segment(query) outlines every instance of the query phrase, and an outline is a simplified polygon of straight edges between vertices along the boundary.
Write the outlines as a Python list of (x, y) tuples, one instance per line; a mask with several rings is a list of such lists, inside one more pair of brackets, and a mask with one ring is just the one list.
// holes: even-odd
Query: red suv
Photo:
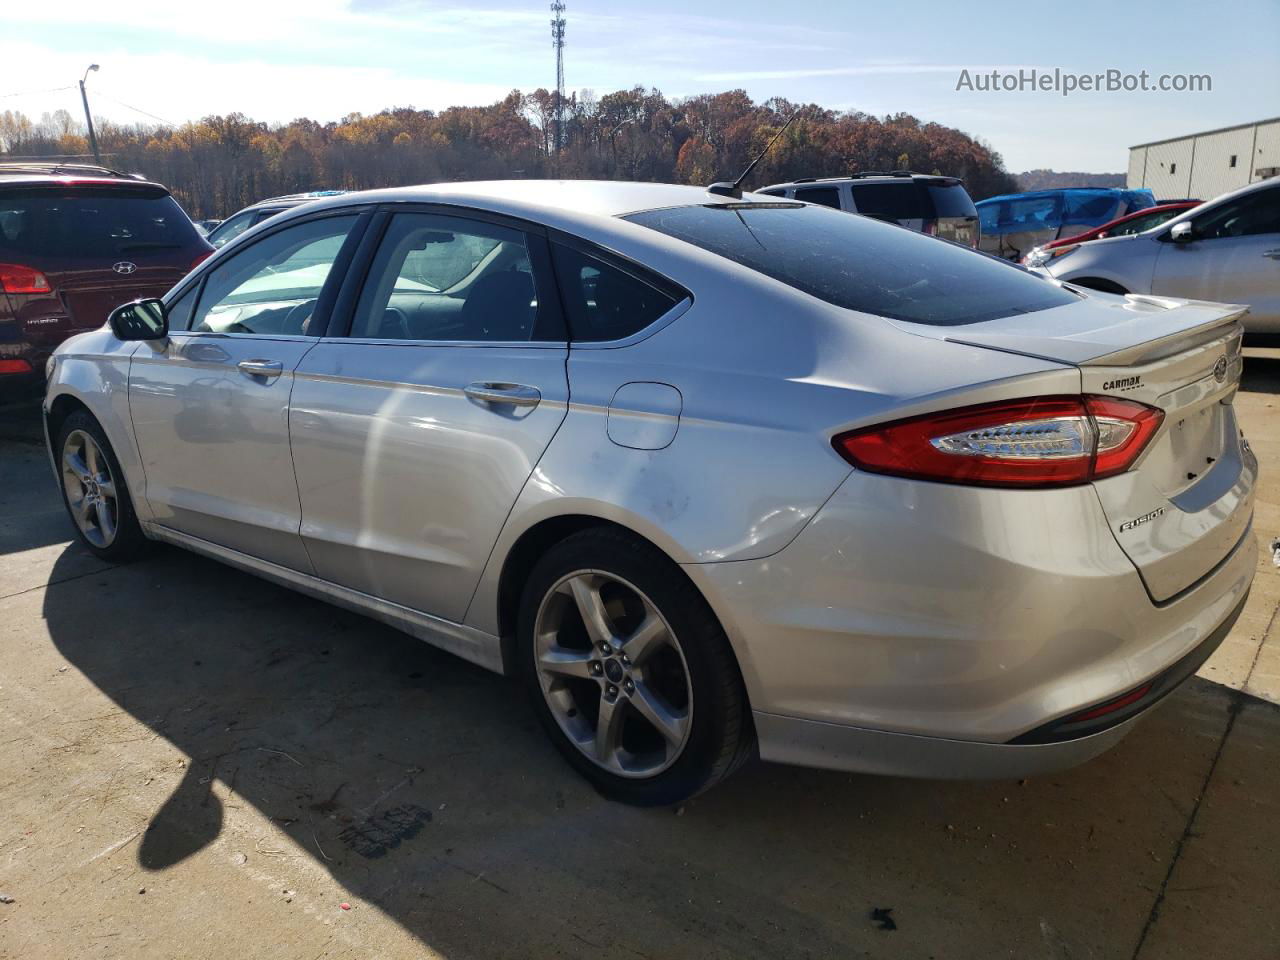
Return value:
[(43, 385), (46, 358), (58, 344), (75, 333), (102, 326), (113, 307), (136, 298), (161, 296), (213, 250), (164, 186), (95, 166), (0, 163), (0, 398), (37, 390)]

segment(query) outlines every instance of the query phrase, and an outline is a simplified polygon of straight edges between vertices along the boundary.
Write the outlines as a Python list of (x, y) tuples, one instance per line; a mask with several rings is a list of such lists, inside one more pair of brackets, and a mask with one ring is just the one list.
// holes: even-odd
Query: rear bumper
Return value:
[(1155, 680), (1150, 693), (1126, 708), (1092, 721), (1092, 726), (1051, 723), (1007, 743), (1000, 744), (908, 735), (774, 715), (757, 711), (753, 713), (762, 759), (805, 766), (891, 775), (954, 779), (998, 779), (1030, 776), (1075, 766), (1104, 753), (1127, 735), (1143, 715), (1190, 677), (1222, 643), (1244, 608), (1243, 600), (1204, 641)]
[(847, 769), (933, 776), (1001, 776), (1080, 763), (1123, 737), (1133, 720), (1051, 743), (1010, 743), (1047, 725), (1127, 693), (1162, 675), (1230, 628), (1253, 580), (1257, 547), (1251, 531), (1202, 579), (1167, 604), (1153, 604), (1135, 567), (1116, 543), (1093, 487), (1037, 491), (986, 490), (881, 477), (855, 471), (795, 541), (780, 553), (762, 560), (685, 566), (725, 625), (742, 667), (764, 758)]

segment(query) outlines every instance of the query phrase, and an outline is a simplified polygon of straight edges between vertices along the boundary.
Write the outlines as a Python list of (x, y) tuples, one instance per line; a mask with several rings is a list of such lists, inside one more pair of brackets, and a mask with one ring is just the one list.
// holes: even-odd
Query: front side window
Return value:
[(552, 245), (556, 271), (572, 338), (576, 342), (605, 342), (623, 339), (641, 331), (673, 308), (680, 301), (673, 291), (658, 290), (657, 281), (651, 283), (585, 252), (557, 243)]
[(800, 201), (817, 204), (836, 209), (841, 209), (840, 194), (839, 189), (835, 187), (807, 187), (795, 189), (795, 199)]
[(174, 301), (166, 306), (166, 313), (169, 331), (185, 331), (189, 329), (193, 308), (195, 304), (195, 295), (199, 286), (198, 282)]
[(1107, 232), (1107, 236), (1120, 236), (1140, 233), (1154, 228), (1180, 214), (1181, 210), (1173, 210), (1169, 211), (1163, 211), (1136, 217)]
[(960, 246), (860, 217), (853, 217), (820, 208), (772, 202), (751, 207), (723, 205), (689, 206), (633, 214), (625, 218), (719, 255), (835, 305), (884, 317), (932, 325), (966, 324), (1037, 311), (1077, 302), (1077, 296), (1014, 266)]
[(1194, 219), (1193, 228), (1196, 239), (1212, 240), (1233, 237), (1280, 233), (1280, 187), (1254, 192), (1238, 197), (1204, 213)]
[(561, 339), (554, 310), (539, 302), (528, 236), (523, 231), (492, 223), (428, 213), (399, 213), (392, 216), (373, 262), (353, 318), (351, 337), (444, 342), (520, 342)]
[(247, 246), (209, 271), (191, 326), (191, 331), (265, 335), (318, 335), (309, 329), (314, 309), (340, 251), (358, 216), (354, 214), (308, 221), (280, 231)]

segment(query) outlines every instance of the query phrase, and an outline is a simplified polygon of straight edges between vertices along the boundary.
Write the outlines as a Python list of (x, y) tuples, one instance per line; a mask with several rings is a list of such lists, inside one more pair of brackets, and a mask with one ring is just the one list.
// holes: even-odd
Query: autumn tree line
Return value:
[[(670, 100), (658, 91), (638, 87), (601, 96), (583, 90), (566, 99), (557, 132), (554, 91), (513, 92), (492, 106), (451, 107), (440, 112), (397, 107), (371, 115), (353, 114), (328, 124), (302, 118), (280, 126), (257, 122), (237, 112), (175, 127), (130, 125), (94, 120), (104, 164), (166, 184), (194, 218), (222, 217), (265, 197), (316, 189), (360, 189), (442, 181), (549, 177), (640, 180), (703, 184), (736, 177), (794, 113), (796, 119), (754, 172), (747, 187), (803, 177), (838, 176), (860, 171), (904, 169), (962, 177), (974, 199), (1017, 190), (998, 153), (982, 142), (949, 126), (921, 121), (906, 113), (877, 117), (859, 112), (839, 112), (774, 98), (757, 104), (742, 90)], [(61, 109), (36, 121), (14, 111), (0, 112), (0, 159), (78, 155), (89, 152), (83, 124)]]

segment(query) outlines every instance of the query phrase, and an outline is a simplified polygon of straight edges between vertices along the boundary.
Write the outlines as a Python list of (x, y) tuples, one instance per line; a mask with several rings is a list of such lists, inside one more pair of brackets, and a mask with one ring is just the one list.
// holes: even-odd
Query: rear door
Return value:
[(1159, 242), (1151, 292), (1161, 295), (1248, 304), (1251, 311), (1245, 322), (1251, 331), (1280, 332), (1280, 185), (1239, 196), (1208, 209), (1191, 219), (1195, 239), (1187, 243)]
[(568, 410), (567, 345), (544, 232), (539, 227), (475, 212), (400, 206), (379, 216), (343, 296), (344, 329), (331, 331), (297, 366), (290, 416), (290, 434), (302, 511), (302, 536), (318, 577), (446, 620), (461, 621), (504, 520)]
[(183, 277), (207, 248), (184, 212), (162, 187), (124, 182), (120, 184), (86, 185), (50, 184), (0, 190), (0, 262), (13, 263), (39, 271), (47, 280), (48, 292), (9, 295), (15, 335), (39, 347), (52, 348), (72, 334), (102, 326), (113, 308), (136, 297), (160, 297)]

